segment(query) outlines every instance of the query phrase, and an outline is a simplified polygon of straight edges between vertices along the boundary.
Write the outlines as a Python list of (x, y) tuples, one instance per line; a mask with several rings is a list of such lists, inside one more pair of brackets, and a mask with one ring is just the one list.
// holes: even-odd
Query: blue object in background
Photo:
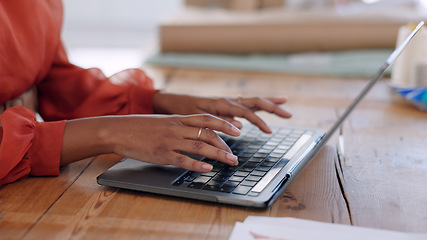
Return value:
[(419, 109), (423, 111), (427, 111), (427, 87), (413, 87), (415, 88), (399, 87), (391, 86), (391, 89), (400, 96), (407, 101), (415, 106)]

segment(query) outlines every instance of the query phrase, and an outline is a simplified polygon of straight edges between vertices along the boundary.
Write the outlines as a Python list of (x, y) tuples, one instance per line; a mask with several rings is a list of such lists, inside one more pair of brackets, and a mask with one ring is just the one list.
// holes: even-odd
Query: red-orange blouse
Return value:
[(119, 114), (153, 113), (152, 100), (155, 91), (151, 80), (140, 69), (129, 69), (107, 78), (99, 69), (83, 69), (69, 63), (66, 53), (60, 38), (63, 13), (61, 0), (0, 0), (0, 105), (19, 96), (35, 85), (39, 95), (39, 112), (46, 122), (37, 122), (33, 112), (23, 107), (13, 107), (8, 109), (0, 115), (0, 185), (12, 182), (29, 175), (39, 176), (46, 175), (58, 175), (60, 158), (62, 149), (62, 141), (66, 118), (70, 119), (93, 116)]

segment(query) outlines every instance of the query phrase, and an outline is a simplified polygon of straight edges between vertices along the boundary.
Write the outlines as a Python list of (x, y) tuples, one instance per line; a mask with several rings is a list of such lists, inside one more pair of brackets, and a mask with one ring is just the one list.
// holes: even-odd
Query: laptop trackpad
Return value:
[(171, 183), (187, 170), (180, 168), (172, 166), (163, 166), (159, 165), (151, 164), (128, 158), (126, 159), (117, 164), (101, 175), (99, 176), (99, 180), (106, 179), (110, 181), (120, 182), (124, 182), (130, 184), (157, 186), (161, 187), (164, 186), (169, 186)]

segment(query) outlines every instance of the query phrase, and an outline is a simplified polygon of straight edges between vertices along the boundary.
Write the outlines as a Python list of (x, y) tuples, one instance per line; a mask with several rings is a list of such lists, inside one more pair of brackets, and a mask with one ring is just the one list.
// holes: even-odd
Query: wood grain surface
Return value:
[[(63, 168), (59, 177), (33, 177), (0, 187), (0, 239), (227, 239), (236, 221), (242, 221), (249, 215), (284, 217), (292, 217), (384, 229), (413, 232), (427, 232), (427, 189), (424, 184), (427, 180), (427, 114), (393, 98), (388, 90), (387, 80), (383, 80), (372, 90), (344, 124), (341, 133), (344, 142), (343, 149), (337, 147), (337, 134), (275, 203), (267, 209), (253, 209), (198, 201), (106, 187), (96, 184), (96, 177), (121, 159), (115, 155), (105, 155), (75, 163)], [(367, 81), (366, 79), (351, 79), (306, 77), (278, 74), (266, 74), (246, 72), (222, 72), (203, 70), (165, 68), (153, 70), (157, 86), (168, 91), (211, 96), (235, 97), (240, 94), (244, 96), (287, 96), (290, 100), (283, 106), (295, 115), (286, 120), (264, 113), (259, 114), (269, 123), (312, 127), (326, 129), (331, 126), (336, 119)]]

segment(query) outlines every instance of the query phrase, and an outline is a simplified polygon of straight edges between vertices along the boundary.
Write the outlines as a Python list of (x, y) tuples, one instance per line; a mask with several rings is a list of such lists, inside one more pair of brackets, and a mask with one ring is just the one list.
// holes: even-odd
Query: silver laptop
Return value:
[(317, 129), (297, 128), (286, 126), (272, 126), (273, 134), (265, 134), (255, 127), (248, 124), (244, 126), (241, 135), (237, 138), (222, 136), (233, 152), (239, 159), (239, 165), (231, 166), (218, 161), (193, 155), (191, 157), (213, 164), (213, 170), (208, 173), (199, 173), (171, 166), (161, 166), (142, 162), (130, 158), (126, 158), (99, 176), (97, 180), (99, 184), (108, 186), (153, 193), (214, 202), (252, 207), (267, 207), (275, 201), (326, 143), (347, 117), (378, 80), (382, 78), (385, 72), (400, 54), (409, 42), (425, 23), (421, 21), (403, 43), (395, 49), (377, 73), (327, 132)]

